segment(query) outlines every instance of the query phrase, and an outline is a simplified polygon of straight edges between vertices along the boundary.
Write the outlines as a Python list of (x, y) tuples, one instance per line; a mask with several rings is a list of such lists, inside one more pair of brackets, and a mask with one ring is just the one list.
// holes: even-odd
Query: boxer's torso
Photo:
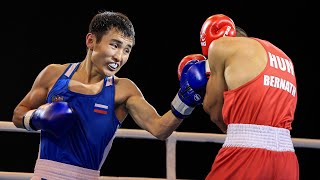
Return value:
[(41, 132), (41, 139), (39, 157), (42, 159), (47, 159), (59, 162), (96, 170), (100, 169), (111, 147), (113, 139), (116, 131), (121, 124), (117, 118), (114, 111), (115, 101), (115, 90), (114, 77), (106, 77), (104, 80), (93, 85), (86, 85), (75, 82), (77, 81), (72, 82), (71, 78), (79, 66), (79, 63), (74, 63), (69, 65), (63, 74), (59, 78), (48, 93), (47, 102), (62, 101), (67, 101), (79, 116), (79, 120), (66, 136), (59, 139), (54, 139), (49, 133)]

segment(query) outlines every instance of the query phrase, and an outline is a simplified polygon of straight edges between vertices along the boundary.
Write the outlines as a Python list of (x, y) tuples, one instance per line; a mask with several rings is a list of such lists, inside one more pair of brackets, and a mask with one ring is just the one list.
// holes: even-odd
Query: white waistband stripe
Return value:
[(76, 166), (62, 163), (49, 160), (42, 159), (38, 159), (36, 163), (34, 174), (36, 176), (52, 180), (56, 180), (60, 179), (67, 180), (75, 180), (73, 179), (82, 180), (98, 180), (100, 175), (100, 171), (97, 171)]
[(260, 125), (250, 124), (228, 124), (227, 135), (223, 147), (238, 147), (257, 148), (261, 148), (274, 151), (290, 151), (294, 152), (294, 149), (289, 129)]

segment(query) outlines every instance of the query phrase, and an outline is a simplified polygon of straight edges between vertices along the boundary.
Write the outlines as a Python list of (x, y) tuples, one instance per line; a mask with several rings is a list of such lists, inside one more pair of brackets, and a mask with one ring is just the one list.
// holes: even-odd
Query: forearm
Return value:
[[(153, 106), (149, 105), (148, 105), (141, 108), (135, 108), (131, 107), (129, 113), (133, 119), (141, 128), (146, 130), (152, 134), (152, 135), (161, 140), (164, 140), (171, 135), (174, 130), (181, 124), (182, 120), (173, 115), (173, 114), (170, 110), (161, 116), (157, 112)], [(141, 102), (140, 105), (144, 104), (146, 104)]]
[(24, 128), (22, 121), (23, 117), (28, 110), (29, 112), (29, 109), (24, 106), (20, 105), (18, 105), (14, 110), (12, 120), (13, 124), (18, 128)]
[(226, 133), (227, 131), (227, 125), (222, 121), (213, 121), (223, 133)]
[(212, 100), (211, 98), (208, 102), (209, 97), (208, 99), (209, 95), (208, 97), (207, 95), (204, 101), (203, 108), (206, 113), (209, 114), (210, 118), (211, 121), (216, 124), (223, 133), (226, 133), (227, 129), (227, 125), (225, 124), (223, 120), (222, 113), (221, 111), (218, 111), (218, 109), (223, 109), (215, 104), (212, 104)]
[(163, 140), (167, 139), (179, 126), (183, 121), (182, 119), (178, 119), (172, 112), (173, 111), (169, 111), (166, 113), (160, 118), (159, 123), (158, 129), (157, 132), (157, 138)]
[(210, 120), (217, 125), (222, 132), (225, 133), (227, 132), (227, 126), (224, 121), (222, 116), (222, 112), (220, 111), (218, 111), (216, 110), (220, 108), (216, 107), (212, 109), (210, 110), (212, 111), (208, 111), (208, 112), (210, 116)]

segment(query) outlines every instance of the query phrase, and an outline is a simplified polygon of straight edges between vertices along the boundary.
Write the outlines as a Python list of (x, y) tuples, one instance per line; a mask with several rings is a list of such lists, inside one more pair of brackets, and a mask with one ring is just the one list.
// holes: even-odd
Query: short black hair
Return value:
[(247, 33), (240, 27), (238, 26), (236, 26), (236, 36), (239, 37), (248, 37)]
[(97, 13), (92, 19), (89, 26), (89, 32), (95, 34), (97, 37), (97, 42), (100, 42), (101, 39), (104, 34), (113, 28), (115, 28), (121, 32), (122, 32), (124, 36), (132, 39), (134, 45), (135, 41), (135, 33), (134, 28), (132, 23), (129, 19), (125, 14), (119, 12), (107, 11), (102, 10)]

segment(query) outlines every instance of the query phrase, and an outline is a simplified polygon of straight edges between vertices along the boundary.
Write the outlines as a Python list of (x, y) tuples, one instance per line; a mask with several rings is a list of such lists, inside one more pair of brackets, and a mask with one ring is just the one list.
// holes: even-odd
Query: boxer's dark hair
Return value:
[(238, 26), (236, 26), (236, 36), (239, 37), (248, 37), (247, 33), (240, 27)]

